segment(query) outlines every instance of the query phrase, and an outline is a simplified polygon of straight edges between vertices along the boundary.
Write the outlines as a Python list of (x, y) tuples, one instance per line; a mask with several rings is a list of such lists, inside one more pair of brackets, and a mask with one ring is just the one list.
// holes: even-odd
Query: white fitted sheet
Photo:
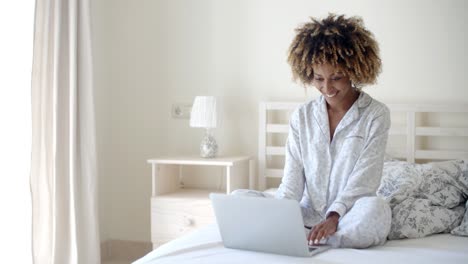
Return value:
[(294, 257), (224, 248), (217, 227), (213, 224), (165, 244), (138, 260), (133, 264), (166, 264), (201, 263), (207, 264), (230, 263), (240, 263), (244, 264), (251, 263), (261, 264), (265, 263), (314, 263), (318, 264), (333, 263), (361, 264), (366, 263), (390, 264), (399, 263), (417, 264), (446, 263), (468, 263), (468, 237), (461, 237), (448, 234), (440, 234), (418, 239), (409, 239), (388, 241), (385, 245), (368, 249), (331, 249), (318, 255), (307, 258)]

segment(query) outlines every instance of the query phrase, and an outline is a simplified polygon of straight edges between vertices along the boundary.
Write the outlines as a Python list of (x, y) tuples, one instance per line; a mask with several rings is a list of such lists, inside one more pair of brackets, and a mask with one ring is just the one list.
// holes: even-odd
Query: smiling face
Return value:
[(317, 64), (313, 66), (314, 76), (312, 83), (312, 85), (316, 87), (325, 98), (329, 106), (336, 107), (345, 107), (354, 102), (356, 98), (357, 92), (356, 90), (352, 88), (350, 79), (344, 72), (333, 66), (327, 63), (322, 64)]

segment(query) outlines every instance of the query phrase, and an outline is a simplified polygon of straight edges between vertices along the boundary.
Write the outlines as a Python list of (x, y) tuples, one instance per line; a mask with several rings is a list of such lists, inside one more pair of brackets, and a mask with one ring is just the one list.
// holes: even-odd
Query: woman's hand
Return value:
[(309, 234), (308, 241), (309, 241), (309, 245), (315, 245), (319, 244), (320, 240), (324, 238), (328, 238), (328, 237), (336, 232), (339, 220), (339, 214), (335, 212), (331, 212), (327, 217), (327, 219), (316, 225), (312, 228)]

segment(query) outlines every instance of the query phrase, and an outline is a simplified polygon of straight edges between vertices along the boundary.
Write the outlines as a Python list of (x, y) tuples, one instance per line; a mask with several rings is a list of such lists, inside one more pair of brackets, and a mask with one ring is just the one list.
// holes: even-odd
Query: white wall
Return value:
[[(177, 102), (190, 103), (196, 95), (217, 95), (223, 100), (224, 112), (222, 126), (215, 130), (221, 154), (245, 154), (257, 156), (257, 105), (260, 100), (305, 100), (306, 96), (302, 87), (291, 82), (291, 75), (286, 60), (286, 52), (293, 35), (293, 29), (311, 16), (325, 16), (330, 12), (362, 16), (367, 27), (375, 34), (380, 44), (383, 63), (383, 72), (377, 85), (365, 89), (373, 96), (386, 103), (468, 103), (468, 88), (463, 79), (468, 69), (467, 43), (468, 6), (466, 1), (418, 1), (395, 0), (390, 1), (354, 0), (327, 1), (297, 0), (292, 1), (268, 0), (157, 0), (95, 0), (93, 8), (93, 18), (99, 154), (101, 225), (102, 239), (150, 240), (150, 167), (146, 163), (146, 159), (163, 154), (196, 154), (202, 131), (188, 127), (188, 120), (175, 120), (170, 117), (171, 104)], [(313, 97), (318, 94), (310, 89), (307, 96)]]

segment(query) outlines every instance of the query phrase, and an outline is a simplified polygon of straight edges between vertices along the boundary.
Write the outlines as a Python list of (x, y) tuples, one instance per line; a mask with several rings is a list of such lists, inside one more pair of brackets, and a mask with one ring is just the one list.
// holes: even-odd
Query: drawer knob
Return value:
[(184, 219), (183, 221), (186, 227), (187, 226), (192, 226), (194, 224), (194, 220), (185, 216), (184, 215)]

